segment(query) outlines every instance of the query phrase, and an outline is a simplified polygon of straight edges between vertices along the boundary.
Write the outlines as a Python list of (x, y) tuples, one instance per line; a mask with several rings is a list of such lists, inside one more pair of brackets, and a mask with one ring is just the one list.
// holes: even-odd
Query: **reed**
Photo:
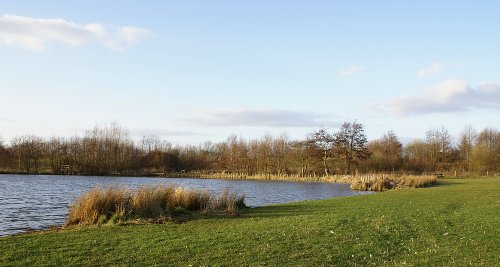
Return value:
[(417, 188), (430, 186), (437, 182), (437, 176), (423, 175), (418, 175), (387, 176), (381, 175), (383, 176), (362, 176), (352, 179), (351, 184), (351, 189), (355, 190), (366, 191), (382, 191), (399, 188)]
[(283, 173), (281, 174), (257, 173), (253, 174), (233, 172), (214, 172), (195, 171), (191, 172), (160, 174), (156, 175), (160, 177), (183, 178), (217, 179), (238, 180), (243, 180), (247, 179), (254, 180), (266, 180), (289, 181), (319, 182), (351, 183), (349, 182), (356, 176), (352, 175), (342, 175), (344, 174), (330, 175), (326, 176), (322, 174), (316, 173), (308, 174), (304, 175)]
[(200, 191), (190, 190), (183, 188), (176, 188), (173, 193), (167, 201), (167, 209), (171, 210), (180, 207), (184, 208), (188, 210), (205, 210), (209, 207), (209, 203), (214, 196), (205, 191)]
[(433, 175), (429, 175), (383, 174), (369, 174), (365, 175), (343, 174), (330, 175), (326, 176), (321, 174), (310, 174), (302, 176), (294, 174), (258, 174), (236, 173), (217, 172), (213, 173), (201, 172), (191, 172), (187, 173), (179, 173), (169, 174), (170, 177), (185, 177), (225, 179), (239, 179), (266, 180), (301, 181), (306, 181), (342, 183), (350, 184), (352, 190), (369, 191), (382, 191), (399, 188), (413, 188), (426, 187), (432, 185), (437, 181), (437, 177)]
[(244, 203), (244, 196), (231, 193), (227, 190), (218, 196), (205, 191), (187, 189), (161, 185), (154, 186), (144, 186), (134, 190), (113, 186), (105, 188), (97, 187), (86, 192), (79, 197), (70, 207), (68, 216), (66, 222), (66, 226), (75, 225), (86, 225), (123, 222), (134, 220), (146, 220), (167, 221), (180, 214), (186, 214), (182, 210), (194, 212), (211, 213), (226, 213), (233, 214), (237, 213), (239, 209), (246, 207)]
[(70, 208), (67, 220), (67, 225), (82, 224), (96, 224), (102, 216), (123, 215), (129, 208), (130, 198), (129, 191), (125, 189), (116, 187), (101, 188), (97, 187), (83, 194)]
[(210, 203), (211, 207), (210, 206), (211, 210), (220, 210), (225, 211), (229, 213), (235, 213), (240, 209), (245, 207), (244, 200), (244, 196), (235, 194), (236, 193), (231, 193), (226, 188), (219, 197), (214, 199), (215, 200)]

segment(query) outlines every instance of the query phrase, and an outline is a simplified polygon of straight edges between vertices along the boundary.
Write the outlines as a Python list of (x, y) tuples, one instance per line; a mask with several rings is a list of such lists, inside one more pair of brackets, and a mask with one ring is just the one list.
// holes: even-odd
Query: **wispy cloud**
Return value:
[[(182, 136), (186, 136), (203, 135), (196, 132), (181, 130), (175, 130), (156, 128), (124, 128), (130, 135), (134, 137), (150, 136), (165, 137)], [(71, 128), (63, 128), (62, 131), (66, 131), (67, 133), (80, 135), (84, 135), (89, 129), (79, 128), (75, 128), (69, 127)]]
[(59, 18), (36, 18), (14, 15), (5, 14), (0, 17), (0, 42), (13, 46), (18, 45), (28, 49), (40, 51), (45, 49), (45, 46), (49, 43), (61, 43), (73, 46), (79, 46), (87, 44), (97, 44), (115, 50), (120, 50), (138, 43), (148, 37), (152, 35), (152, 31), (138, 27), (105, 25), (98, 23), (79, 24)]
[(175, 130), (160, 129), (146, 128), (134, 128), (130, 130), (130, 134), (137, 137), (148, 136), (168, 137), (177, 136), (186, 136), (201, 135), (198, 133), (189, 131)]
[(212, 126), (216, 127), (231, 126), (269, 127), (317, 127), (337, 125), (337, 122), (333, 121), (330, 116), (327, 115), (304, 112), (285, 110), (248, 110), (242, 109), (238, 110), (234, 109), (219, 109), (217, 110), (207, 110), (201, 111), (190, 117), (184, 118), (179, 122), (181, 122), (193, 124), (201, 126)]
[(435, 62), (431, 64), (431, 65), (421, 69), (417, 72), (417, 77), (421, 77), (420, 78), (433, 75), (439, 74), (444, 68), (444, 64), (440, 62)]
[(474, 88), (468, 85), (467, 82), (460, 80), (449, 80), (435, 86), (429, 90), (425, 91), (419, 96), (400, 96), (389, 100), (386, 107), (393, 113), (401, 115), (410, 115), (432, 113), (440, 113), (464, 111), (483, 109), (500, 108), (500, 84), (496, 83), (483, 83)]
[(8, 118), (0, 117), (0, 122), (7, 122), (14, 123), (19, 121), (11, 119)]
[(364, 66), (353, 65), (340, 71), (339, 76), (340, 77), (344, 77), (351, 76), (360, 72), (364, 71), (367, 68)]
[(385, 110), (383, 106), (379, 105), (379, 103), (375, 101), (371, 100), (373, 101), (369, 101), (364, 107), (363, 110), (368, 112), (373, 115), (376, 111), (376, 113), (382, 112), (385, 112)]

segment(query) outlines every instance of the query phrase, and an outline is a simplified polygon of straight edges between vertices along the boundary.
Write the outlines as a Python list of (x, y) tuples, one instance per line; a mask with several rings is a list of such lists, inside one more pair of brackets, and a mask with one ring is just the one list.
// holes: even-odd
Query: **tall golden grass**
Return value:
[(302, 176), (298, 174), (268, 174), (262, 173), (252, 174), (244, 173), (222, 172), (202, 172), (192, 171), (194, 172), (178, 173), (169, 173), (165, 175), (157, 175), (161, 177), (165, 176), (175, 178), (189, 178), (212, 179), (242, 180), (246, 179), (255, 180), (266, 180), (289, 181), (300, 181), (309, 182), (313, 181), (318, 182), (327, 182), (346, 183), (350, 183), (354, 175), (330, 175), (326, 176), (322, 174), (309, 174)]
[(278, 175), (274, 174), (257, 174), (235, 173), (224, 173), (190, 172), (188, 173), (183, 173), (171, 174), (172, 177), (184, 177), (226, 179), (241, 179), (264, 180), (302, 181), (330, 182), (350, 184), (352, 190), (371, 191), (383, 191), (398, 188), (414, 188), (430, 186), (437, 181), (437, 177), (434, 175), (430, 175), (386, 174), (379, 174), (357, 175), (352, 174), (348, 175), (342, 174), (333, 175), (311, 174), (303, 176), (295, 174), (282, 174)]
[(437, 181), (437, 177), (428, 175), (404, 175), (402, 176), (380, 176), (382, 177), (373, 176), (359, 177), (351, 181), (351, 189), (355, 190), (366, 191), (383, 191), (391, 189), (400, 188), (416, 188), (425, 187), (429, 186), (433, 184)]
[(189, 172), (191, 173), (179, 173), (170, 176), (175, 177), (187, 177), (215, 179), (239, 179), (266, 180), (299, 181), (306, 181), (343, 183), (350, 184), (352, 189), (357, 190), (361, 190), (380, 191), (397, 188), (410, 188), (425, 187), (431, 185), (437, 181), (437, 177), (433, 175), (413, 175), (401, 174), (397, 175), (379, 174), (357, 175), (351, 174), (324, 175), (320, 174), (310, 174), (305, 176), (301, 176), (296, 174), (282, 174), (278, 175), (274, 174), (256, 174), (234, 173), (223, 173)]
[(66, 221), (66, 225), (85, 225), (122, 222), (137, 219), (162, 219), (166, 220), (177, 214), (180, 210), (221, 213), (220, 212), (235, 214), (240, 209), (246, 207), (243, 195), (237, 195), (226, 190), (219, 196), (204, 191), (181, 188), (177, 188), (170, 186), (158, 185), (156, 186), (144, 186), (134, 190), (113, 186), (105, 188), (97, 187), (81, 195), (70, 207), (68, 216)]

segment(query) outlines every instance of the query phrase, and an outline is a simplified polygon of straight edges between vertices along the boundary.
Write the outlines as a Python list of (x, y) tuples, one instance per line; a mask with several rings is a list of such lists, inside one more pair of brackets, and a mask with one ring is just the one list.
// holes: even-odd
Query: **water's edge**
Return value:
[(25, 232), (37, 231), (64, 224), (69, 205), (82, 193), (96, 186), (117, 185), (132, 188), (136, 188), (143, 185), (165, 184), (209, 191), (218, 193), (226, 189), (238, 194), (246, 195), (245, 202), (250, 206), (266, 206), (266, 205), (343, 196), (367, 194), (368, 193), (350, 190), (349, 185), (329, 182), (313, 181), (297, 181), (241, 179), (191, 178), (126, 177), (116, 177), (37, 175), (10, 175), (0, 174), (0, 220), (0, 236), (8, 235)]

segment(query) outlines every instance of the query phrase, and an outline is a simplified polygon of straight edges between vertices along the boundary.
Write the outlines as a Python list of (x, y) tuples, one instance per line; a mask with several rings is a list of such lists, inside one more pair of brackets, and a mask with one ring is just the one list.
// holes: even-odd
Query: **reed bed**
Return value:
[(299, 181), (310, 182), (329, 182), (350, 184), (352, 190), (369, 191), (382, 191), (399, 188), (413, 188), (426, 187), (435, 183), (438, 178), (436, 175), (425, 175), (387, 174), (347, 175), (343, 174), (331, 175), (324, 175), (310, 174), (302, 176), (295, 174), (259, 174), (231, 173), (221, 172), (217, 173), (197, 172), (190, 172), (188, 173), (180, 173), (170, 174), (171, 177), (188, 177), (213, 179), (239, 179), (266, 180)]
[(237, 213), (239, 209), (246, 207), (244, 200), (244, 196), (231, 193), (227, 190), (223, 191), (221, 195), (215, 195), (206, 191), (185, 189), (185, 188), (160, 185), (155, 186), (144, 186), (134, 190), (113, 186), (105, 188), (97, 187), (86, 192), (79, 197), (70, 207), (68, 216), (66, 222), (66, 226), (75, 225), (87, 225), (109, 223), (117, 223), (135, 220), (160, 221), (167, 221), (177, 216), (191, 212), (212, 213), (226, 213), (233, 214)]
[(383, 176), (361, 176), (351, 181), (351, 189), (355, 190), (366, 191), (382, 191), (399, 188), (418, 188), (425, 187), (433, 185), (437, 181), (437, 177), (433, 175), (414, 175), (392, 176)]
[(160, 177), (183, 178), (219, 179), (236, 180), (242, 180), (246, 179), (255, 180), (266, 180), (289, 181), (320, 182), (350, 183), (355, 176), (353, 175), (330, 175), (326, 176), (322, 174), (308, 174), (304, 175), (294, 174), (288, 174), (284, 173), (280, 174), (274, 174), (258, 173), (254, 174), (231, 172), (202, 172), (193, 171), (193, 172), (178, 173), (158, 174), (155, 175)]

